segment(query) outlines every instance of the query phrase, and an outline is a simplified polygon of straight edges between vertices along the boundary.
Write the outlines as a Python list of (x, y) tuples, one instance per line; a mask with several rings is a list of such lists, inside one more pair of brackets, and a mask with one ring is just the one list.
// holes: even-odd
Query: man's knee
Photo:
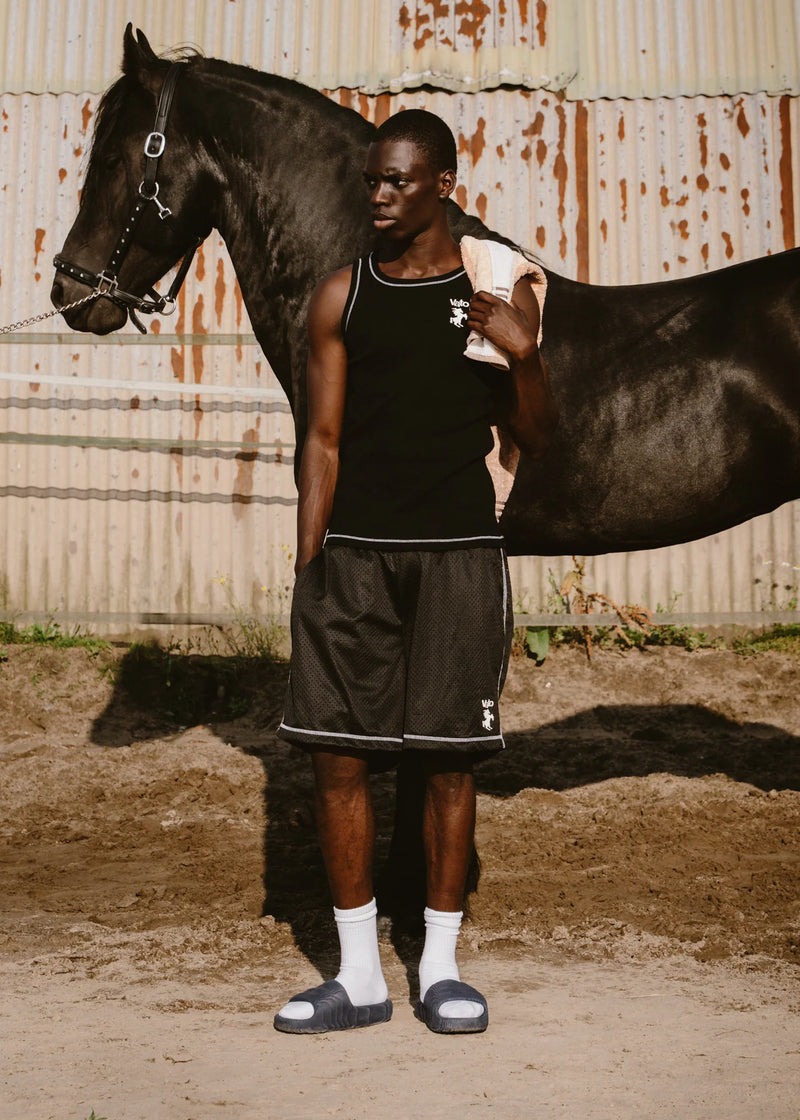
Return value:
[(320, 751), (313, 751), (312, 761), (317, 797), (325, 801), (344, 801), (363, 795), (369, 789), (369, 775), (367, 759), (362, 755), (353, 755)]
[(473, 760), (462, 755), (446, 754), (438, 754), (425, 759), (424, 767), (429, 795), (436, 801), (443, 804), (462, 802), (465, 798), (470, 799), (474, 796)]

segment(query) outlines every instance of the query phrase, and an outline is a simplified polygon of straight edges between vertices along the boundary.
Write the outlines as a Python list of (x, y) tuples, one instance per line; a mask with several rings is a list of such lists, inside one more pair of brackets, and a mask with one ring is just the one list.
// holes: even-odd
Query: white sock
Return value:
[(333, 908), (341, 950), (341, 966), (336, 978), (345, 989), (354, 1006), (364, 1006), (384, 1002), (388, 996), (388, 991), (382, 971), (377, 940), (377, 906), (374, 897), (367, 905), (350, 909)]
[[(388, 996), (388, 991), (382, 971), (377, 941), (377, 906), (374, 898), (366, 905), (350, 909), (333, 908), (340, 943), (341, 957), (340, 971), (335, 978), (344, 988), (354, 1006), (365, 1006), (384, 1002)], [(306, 1001), (293, 1001), (284, 1006), (279, 1013), (282, 1017), (296, 1019), (310, 1018), (314, 1012), (312, 1004)]]
[[(425, 941), (419, 968), (420, 1000), (424, 1000), (427, 991), (436, 982), (447, 979), (459, 980), (459, 971), (455, 959), (455, 953), (463, 912), (442, 912), (426, 907), (424, 912), (425, 926)], [(457, 1018), (470, 1018), (479, 1016), (483, 1010), (481, 1004), (468, 1000), (446, 1001), (439, 1010), (442, 1017)]]

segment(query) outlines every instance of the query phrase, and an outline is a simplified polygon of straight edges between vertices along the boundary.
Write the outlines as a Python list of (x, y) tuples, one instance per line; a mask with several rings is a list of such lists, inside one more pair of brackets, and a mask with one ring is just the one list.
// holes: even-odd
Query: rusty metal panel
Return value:
[(567, 88), (567, 96), (574, 99), (671, 97), (765, 92), (797, 94), (800, 90), (800, 6), (796, 0), (672, 0), (668, 3), (655, 3), (650, 0), (578, 0), (575, 8), (578, 45), (578, 64), (575, 76)]
[(123, 29), (129, 20), (144, 31), (157, 52), (185, 45), (196, 46), (206, 54), (300, 80), (321, 89), (347, 87), (369, 93), (394, 92), (427, 84), (446, 89), (475, 91), (504, 84), (535, 88), (563, 89), (574, 71), (575, 36), (572, 3), (555, 5), (552, 0), (300, 0), (220, 0), (207, 4), (189, 3), (163, 4), (150, 0), (30, 0), (24, 4), (6, 0), (0, 7), (2, 86), (6, 92), (101, 92), (118, 73)]
[[(648, 282), (695, 274), (795, 246), (800, 180), (796, 136), (798, 100), (756, 94), (733, 97), (600, 101), (586, 103), (586, 147), (587, 279), (594, 283), (617, 284)], [(591, 587), (618, 601), (691, 612), (784, 610), (797, 601), (800, 573), (800, 501), (701, 541), (640, 553), (618, 554), (589, 558), (587, 566)], [(543, 611), (553, 606), (552, 570), (557, 581), (572, 565), (571, 558), (516, 558), (511, 565), (520, 609)]]
[(548, 0), (406, 0), (386, 6), (392, 11), (389, 69), (372, 73), (367, 83), (359, 82), (359, 87), (369, 92), (398, 92), (424, 85), (451, 91), (472, 92), (504, 86), (555, 91), (567, 89), (578, 65), (576, 23), (573, 4)]
[(603, 101), (588, 103), (587, 147), (590, 280), (601, 283), (646, 282), (685, 276), (795, 246), (799, 178), (796, 146), (797, 99), (754, 94), (733, 97)]
[(321, 89), (348, 88), (374, 94), (427, 86), (466, 93), (503, 86), (564, 91), (569, 100), (752, 93), (800, 93), (800, 0), (673, 0), (667, 4), (644, 0), (268, 0), (218, 0), (212, 3), (161, 4), (153, 0), (5, 0), (0, 6), (0, 52), (3, 89), (8, 92), (101, 92), (118, 73), (123, 29), (129, 20), (144, 30), (157, 52), (189, 44), (207, 54), (295, 78)]
[[(261, 586), (280, 587), (294, 535), (293, 457), (291, 423), (282, 400), (251, 399), (245, 389), (230, 397), (177, 390), (94, 387), (91, 376), (75, 384), (68, 378), (49, 383), (5, 381), (0, 387), (3, 428), (0, 438), (0, 497), (4, 512), (4, 531), (0, 553), (0, 582), (4, 606), (16, 609), (101, 612), (138, 611), (225, 613), (228, 607), (214, 580), (226, 575), (244, 608), (266, 602)], [(108, 350), (97, 355), (96, 367), (108, 364)]]
[(124, 28), (129, 21), (144, 31), (156, 52), (191, 46), (209, 55), (320, 85), (342, 84), (343, 77), (359, 65), (352, 60), (362, 57), (362, 71), (369, 72), (374, 45), (384, 44), (378, 56), (389, 58), (389, 18), (396, 5), (375, 4), (372, 0), (279, 0), (217, 0), (211, 3), (184, 2), (164, 4), (151, 0), (28, 0), (25, 4), (4, 0), (0, 10), (3, 87), (6, 92), (102, 92), (119, 73)]

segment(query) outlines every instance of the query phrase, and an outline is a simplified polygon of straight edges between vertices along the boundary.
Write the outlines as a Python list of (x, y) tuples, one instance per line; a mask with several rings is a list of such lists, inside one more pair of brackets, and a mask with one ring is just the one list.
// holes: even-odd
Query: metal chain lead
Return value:
[(0, 334), (4, 334), (11, 333), (31, 324), (42, 321), (54, 316), (82, 305), (96, 298), (102, 294), (99, 290), (94, 290), (87, 295), (69, 304), (6, 326), (0, 327)]

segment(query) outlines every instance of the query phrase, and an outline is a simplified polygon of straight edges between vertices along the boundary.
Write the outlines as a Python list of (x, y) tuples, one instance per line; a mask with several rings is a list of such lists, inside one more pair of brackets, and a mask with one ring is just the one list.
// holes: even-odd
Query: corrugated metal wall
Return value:
[[(577, 71), (568, 88), (568, 96), (578, 99), (668, 97), (766, 92), (798, 94), (800, 77), (798, 43), (800, 8), (794, 0), (607, 0), (577, 0), (573, 9), (577, 25)], [(557, 17), (562, 7), (557, 1), (553, 6)]]
[[(104, 341), (64, 331), (58, 318), (0, 339), (0, 500), (4, 514), (0, 554), (0, 609), (90, 615), (204, 617), (230, 615), (229, 592), (246, 608), (282, 609), (278, 593), (289, 586), (294, 533), (293, 434), (288, 405), (252, 337), (228, 255), (215, 234), (198, 255), (174, 319), (156, 320), (146, 341), (129, 329)], [(460, 145), (459, 201), (493, 227), (531, 247), (561, 274), (601, 283), (629, 283), (690, 274), (794, 246), (799, 180), (796, 151), (797, 101), (758, 92), (709, 97), (571, 101), (545, 88), (456, 94), (416, 89), (393, 95), (338, 88), (329, 95), (377, 122), (404, 106), (423, 105), (450, 121)], [(568, 17), (586, 33), (588, 13), (580, 4), (375, 4), (370, 25), (358, 0), (333, 4), (255, 4), (247, 0), (169, 7), (133, 2), (118, 19), (114, 0), (98, 11), (86, 0), (57, 6), (41, 0), (14, 8), (17, 31), (28, 45), (24, 70), (6, 68), (5, 88), (16, 88), (18, 72), (64, 83), (80, 81), (71, 52), (48, 57), (30, 27), (61, 19), (65, 34), (87, 36), (86, 87), (97, 89), (114, 78), (125, 18), (137, 19), (158, 47), (194, 40), (209, 54), (247, 61), (266, 48), (255, 40), (270, 25), (272, 58), (313, 60), (327, 39), (336, 74), (359, 74), (370, 57), (367, 44), (389, 7), (394, 13), (394, 44), (416, 57), (420, 74), (427, 49), (497, 62), (488, 51), (521, 47), (520, 38), (532, 38), (544, 85)], [(73, 220), (98, 94), (5, 95), (0, 98), (0, 325), (47, 310), (52, 258)], [(800, 503), (708, 540), (656, 552), (595, 558), (587, 565), (594, 586), (618, 599), (693, 611), (744, 611), (787, 606), (797, 592), (800, 558)], [(551, 589), (547, 571), (562, 575), (570, 558), (521, 558), (513, 562), (518, 609), (546, 610)], [(665, 16), (641, 19), (654, 5), (617, 2), (614, 16), (636, 44), (657, 32)], [(721, 26), (732, 27), (737, 3), (702, 6)], [(783, 48), (795, 42), (794, 5), (775, 1), (769, 11), (792, 24)], [(761, 40), (755, 37), (753, 72), (764, 73)], [(345, 30), (361, 18), (362, 38), (348, 41)]]
[(800, 93), (800, 8), (797, 0), (491, 0), (196, 0), (166, 5), (159, 0), (5, 0), (0, 6), (0, 60), (6, 92), (100, 92), (119, 62), (121, 30), (129, 20), (144, 30), (157, 52), (179, 45), (195, 45), (215, 56), (292, 77), (319, 88), (351, 88), (374, 94), (427, 86), (460, 92), (504, 86), (563, 91), (568, 99), (711, 95), (747, 92)]

